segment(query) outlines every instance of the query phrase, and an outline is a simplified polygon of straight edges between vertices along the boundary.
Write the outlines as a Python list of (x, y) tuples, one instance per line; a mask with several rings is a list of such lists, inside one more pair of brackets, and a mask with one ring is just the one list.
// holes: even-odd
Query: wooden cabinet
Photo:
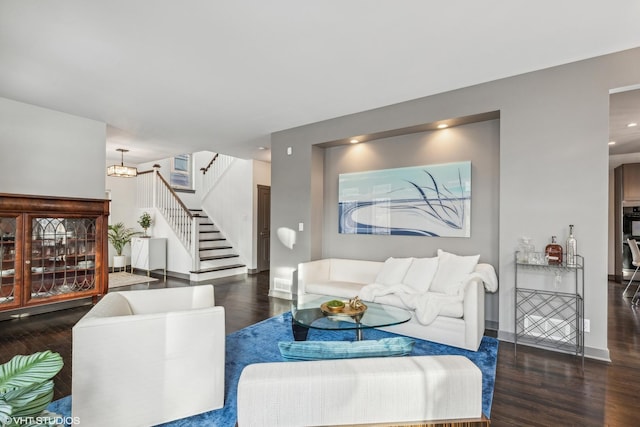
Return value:
[(634, 202), (632, 201), (640, 202), (640, 163), (633, 163), (629, 164), (624, 164), (618, 167), (620, 175), (620, 180), (622, 188), (622, 201), (625, 202)]
[(108, 200), (60, 198), (6, 194), (0, 194), (0, 269), (1, 275), (0, 298), (0, 311), (25, 308), (75, 299), (91, 297), (95, 300), (106, 292), (108, 286), (107, 237)]

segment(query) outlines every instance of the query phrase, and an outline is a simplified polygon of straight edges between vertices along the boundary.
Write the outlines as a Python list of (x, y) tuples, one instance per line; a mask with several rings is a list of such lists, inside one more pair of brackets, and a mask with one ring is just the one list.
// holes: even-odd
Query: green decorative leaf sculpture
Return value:
[(8, 427), (15, 425), (13, 421), (18, 417), (38, 417), (53, 400), (53, 378), (63, 367), (62, 357), (57, 353), (48, 350), (30, 355), (17, 355), (5, 364), (0, 365), (0, 425)]

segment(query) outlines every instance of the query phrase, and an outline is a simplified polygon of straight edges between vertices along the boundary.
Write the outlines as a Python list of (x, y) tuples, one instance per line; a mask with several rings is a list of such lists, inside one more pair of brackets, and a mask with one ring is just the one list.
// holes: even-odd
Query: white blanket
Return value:
[(423, 325), (427, 325), (434, 321), (439, 314), (443, 306), (447, 304), (459, 302), (463, 301), (463, 290), (456, 295), (450, 295), (432, 292), (419, 293), (414, 289), (406, 285), (398, 284), (400, 285), (387, 286), (374, 283), (363, 287), (359, 295), (362, 300), (375, 302), (376, 297), (393, 294), (399, 297), (406, 308), (414, 311), (416, 319)]
[[(427, 325), (434, 321), (445, 305), (455, 303), (462, 302), (464, 298), (464, 286), (461, 287), (456, 294), (452, 295), (433, 292), (420, 292), (411, 287), (401, 284), (389, 286), (374, 283), (364, 286), (361, 290), (359, 295), (362, 300), (375, 302), (376, 297), (392, 294), (398, 296), (406, 308), (414, 311), (416, 319), (423, 325)], [(498, 285), (497, 277), (493, 266), (486, 264), (479, 264), (473, 273), (471, 273), (465, 283), (469, 280), (480, 279), (475, 282), (483, 282), (485, 289), (489, 292), (496, 292)]]
[(497, 276), (495, 270), (493, 266), (489, 264), (481, 263), (476, 266), (474, 272), (470, 273), (470, 278), (479, 278), (483, 283), (486, 291), (492, 293), (497, 291), (498, 287), (498, 281)]

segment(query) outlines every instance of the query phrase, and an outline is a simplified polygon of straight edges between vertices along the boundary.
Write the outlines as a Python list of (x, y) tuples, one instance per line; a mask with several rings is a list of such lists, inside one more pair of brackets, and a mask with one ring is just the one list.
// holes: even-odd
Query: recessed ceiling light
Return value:
[(355, 144), (360, 142), (359, 140), (354, 138), (355, 139), (351, 139), (350, 142), (351, 144)]
[(638, 125), (637, 123), (633, 122), (634, 123), (630, 123), (626, 126), (629, 127), (634, 127)]
[(614, 141), (610, 141), (609, 140), (608, 145), (614, 145), (617, 143)]
[(439, 124), (437, 127), (437, 128), (442, 129), (449, 127), (447, 126), (449, 125), (442, 123), (444, 124)]
[(267, 150), (267, 147), (261, 146), (259, 146), (258, 149), (261, 150)]

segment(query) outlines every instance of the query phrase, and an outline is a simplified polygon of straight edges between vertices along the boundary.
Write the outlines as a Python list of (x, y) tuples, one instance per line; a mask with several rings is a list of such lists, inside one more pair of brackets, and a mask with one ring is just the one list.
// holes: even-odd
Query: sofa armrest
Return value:
[(224, 356), (225, 318), (224, 306), (160, 313), (103, 317), (84, 316), (72, 329), (74, 349), (74, 366), (78, 355), (78, 363), (88, 363), (100, 365), (100, 360), (116, 357), (121, 360), (141, 358), (147, 360), (163, 360), (168, 356), (186, 355), (200, 348), (216, 346), (223, 348), (220, 356)]
[(468, 349), (477, 350), (484, 334), (485, 326), (485, 310), (484, 300), (485, 290), (481, 278), (474, 277), (466, 283), (464, 289), (463, 312), (463, 317), (465, 324), (465, 343)]
[(134, 314), (140, 314), (163, 313), (167, 312), (211, 307), (215, 306), (214, 291), (213, 285), (202, 285), (200, 286), (184, 287), (155, 289), (151, 292), (129, 291), (122, 291), (118, 292), (127, 300), (131, 309)]
[(325, 282), (330, 280), (331, 263), (331, 259), (323, 259), (319, 260), (301, 263), (298, 266), (298, 286), (297, 295), (304, 295), (306, 292), (305, 287), (306, 283), (317, 282)]

